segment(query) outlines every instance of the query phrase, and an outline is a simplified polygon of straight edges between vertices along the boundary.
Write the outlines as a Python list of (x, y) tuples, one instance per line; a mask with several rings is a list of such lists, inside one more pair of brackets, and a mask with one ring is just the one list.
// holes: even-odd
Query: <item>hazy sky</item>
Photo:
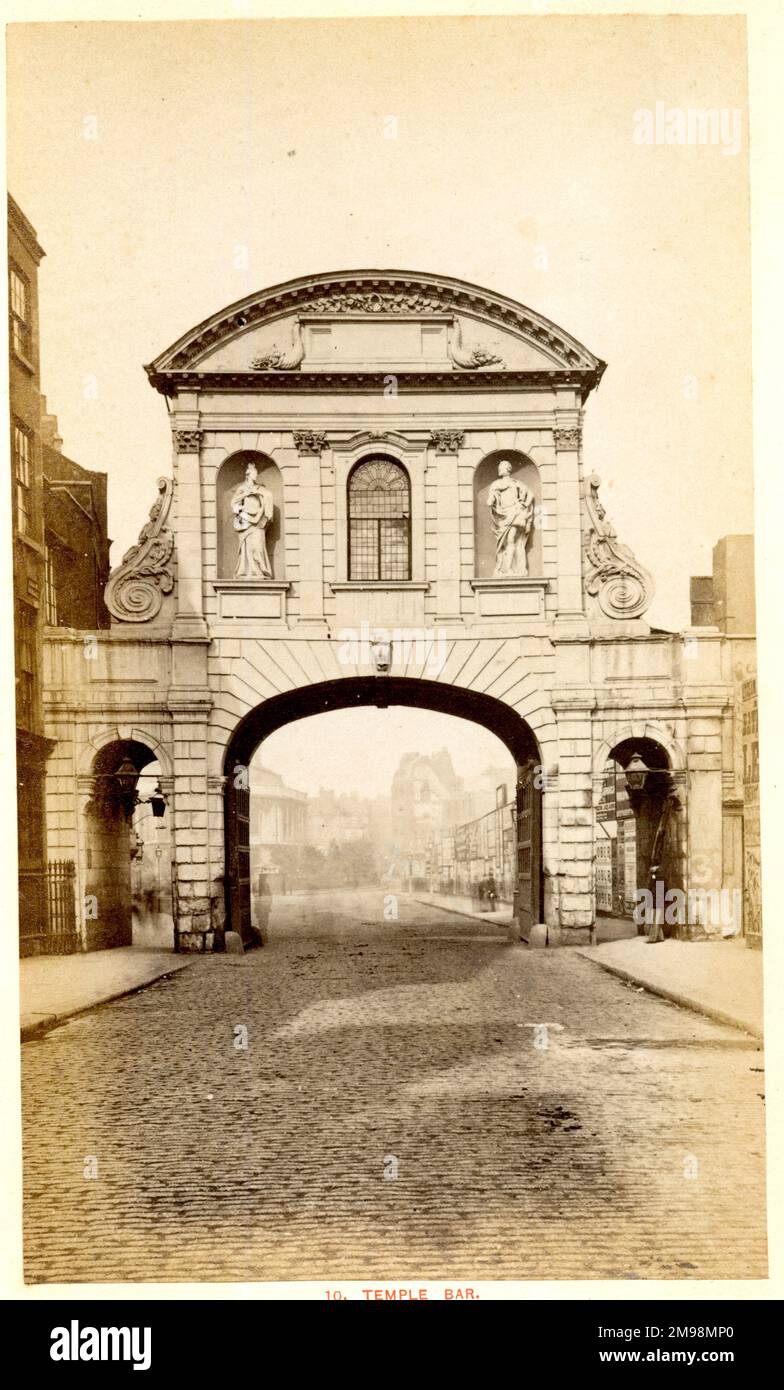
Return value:
[[(69, 454), (84, 465), (108, 471), (114, 563), (145, 521), (158, 475), (171, 467), (166, 403), (148, 386), (141, 366), (208, 314), (260, 287), (311, 272), (371, 266), (435, 271), (480, 283), (533, 306), (574, 334), (610, 365), (586, 416), (585, 465), (604, 479), (604, 502), (617, 530), (657, 579), (658, 597), (649, 617), (667, 627), (688, 622), (688, 575), (709, 572), (711, 546), (721, 535), (751, 528), (748, 329), (747, 132), (742, 18), (443, 19), (143, 24), (81, 23), (9, 27), (9, 188), (36, 227), (47, 255), (40, 271), (43, 385)], [(639, 145), (633, 141), (634, 112), (657, 104), (742, 111), (742, 150), (731, 156), (715, 146)], [(397, 117), (397, 139), (383, 138), (389, 115)]]
[(362, 707), (318, 715), (281, 727), (262, 744), (256, 756), (263, 766), (280, 773), (290, 787), (313, 794), (322, 786), (363, 796), (375, 796), (387, 793), (402, 756), (409, 751), (430, 754), (445, 746), (449, 751), (456, 773), (469, 784), (488, 767), (505, 768), (514, 778), (514, 765), (506, 746), (490, 732), (472, 722), (426, 710), (397, 707), (388, 708)]

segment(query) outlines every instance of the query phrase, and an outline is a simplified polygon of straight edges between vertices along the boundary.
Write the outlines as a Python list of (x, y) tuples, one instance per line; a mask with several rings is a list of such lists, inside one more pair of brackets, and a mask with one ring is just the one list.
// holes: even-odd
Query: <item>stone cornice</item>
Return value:
[(36, 231), (12, 196), (7, 194), (7, 203), (8, 223), (24, 243), (27, 250), (38, 266), (46, 254), (38, 241)]
[(459, 312), (490, 326), (507, 330), (538, 346), (563, 368), (580, 368), (592, 371), (598, 380), (606, 366), (573, 337), (537, 312), (507, 297), (464, 281), (425, 273), (372, 269), (321, 274), (290, 281), (261, 291), (218, 312), (188, 332), (146, 368), (151, 379), (162, 372), (195, 367), (211, 349), (261, 323), (270, 322), (287, 316), (328, 315), (372, 320), (413, 315), (422, 318), (452, 316)]
[[(210, 391), (263, 394), (356, 392), (383, 396), (387, 374), (380, 372), (309, 372), (283, 373), (267, 371), (206, 371), (157, 368), (147, 368), (150, 384), (165, 396), (174, 396), (179, 392)], [(493, 393), (573, 387), (584, 400), (598, 382), (601, 372), (591, 368), (552, 368), (554, 369), (520, 370), (409, 371), (394, 373), (399, 395), (430, 392)]]

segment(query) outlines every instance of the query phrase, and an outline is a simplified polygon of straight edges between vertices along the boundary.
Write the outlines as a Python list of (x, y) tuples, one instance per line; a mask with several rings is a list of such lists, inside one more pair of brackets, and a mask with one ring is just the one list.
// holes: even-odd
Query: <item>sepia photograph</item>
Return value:
[(14, 643), (24, 1280), (26, 1287), (315, 1284), (313, 1297), (411, 1299), (431, 1281), (465, 1302), (512, 1281), (674, 1281), (685, 1299), (695, 1282), (768, 1279), (759, 738), (752, 417), (748, 28), (744, 14), (554, 14), (544, 0), (525, 15), (272, 18), (237, 4), (232, 18), (9, 23), (6, 32), (10, 491), (6, 539)]

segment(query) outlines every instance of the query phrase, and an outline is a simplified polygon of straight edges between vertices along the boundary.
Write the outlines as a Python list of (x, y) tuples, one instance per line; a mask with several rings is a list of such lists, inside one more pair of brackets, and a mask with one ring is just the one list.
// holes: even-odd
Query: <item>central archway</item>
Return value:
[(297, 689), (264, 701), (245, 715), (229, 739), (224, 758), (225, 792), (225, 876), (227, 927), (239, 933), (246, 944), (260, 940), (252, 922), (250, 872), (250, 792), (248, 770), (252, 757), (262, 742), (278, 729), (294, 721), (355, 706), (409, 706), (462, 718), (485, 727), (507, 747), (516, 764), (516, 883), (513, 909), (521, 937), (527, 939), (530, 929), (540, 918), (542, 896), (541, 811), (541, 778), (535, 774), (542, 763), (538, 743), (529, 725), (507, 704), (484, 694), (429, 680), (389, 676), (367, 676), (330, 680)]

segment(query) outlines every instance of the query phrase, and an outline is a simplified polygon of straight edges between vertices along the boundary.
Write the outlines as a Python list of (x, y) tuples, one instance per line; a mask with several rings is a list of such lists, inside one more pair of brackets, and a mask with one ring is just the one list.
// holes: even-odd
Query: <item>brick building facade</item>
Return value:
[(67, 807), (50, 802), (45, 814), (45, 771), (56, 742), (45, 731), (43, 684), (43, 648), (46, 623), (67, 617), (71, 629), (108, 627), (109, 617), (103, 596), (108, 568), (108, 542), (106, 534), (106, 475), (88, 472), (61, 455), (56, 420), (48, 414), (41, 392), (38, 269), (44, 254), (32, 225), (9, 194), (8, 201), (9, 352), (13, 571), (16, 691), (17, 799), (20, 927), (20, 949), (24, 955), (75, 944), (75, 911), (71, 856), (53, 873), (49, 859), (58, 856), (61, 813), (67, 819)]

